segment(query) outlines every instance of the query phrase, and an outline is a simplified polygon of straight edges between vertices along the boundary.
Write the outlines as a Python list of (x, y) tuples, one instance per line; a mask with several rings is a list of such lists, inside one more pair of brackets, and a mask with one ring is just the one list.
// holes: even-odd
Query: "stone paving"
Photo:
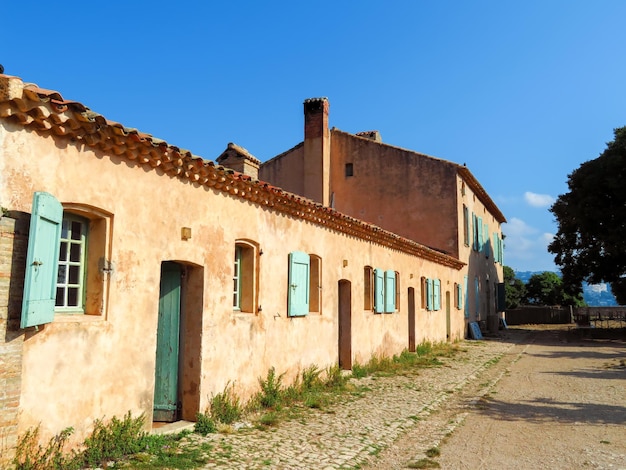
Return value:
[(469, 341), (461, 343), (462, 351), (452, 358), (442, 358), (443, 366), (419, 369), (417, 373), (390, 377), (369, 377), (362, 379), (351, 379), (359, 387), (366, 387), (367, 391), (344, 401), (334, 404), (327, 409), (309, 411), (300, 418), (283, 422), (266, 430), (252, 428), (244, 429), (228, 434), (211, 434), (204, 438), (194, 436), (199, 442), (208, 441), (214, 446), (211, 456), (212, 460), (202, 468), (209, 469), (349, 469), (362, 468), (376, 461), (376, 456), (389, 446), (404, 433), (425, 421), (447, 402), (469, 385), (479, 380), (479, 376), (518, 342), (509, 336), (508, 340), (491, 339), (477, 342)]

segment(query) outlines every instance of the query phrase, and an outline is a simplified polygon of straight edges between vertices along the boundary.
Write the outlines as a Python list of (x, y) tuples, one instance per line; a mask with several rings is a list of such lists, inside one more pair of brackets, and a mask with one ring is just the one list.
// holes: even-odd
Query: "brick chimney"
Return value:
[(330, 133), (328, 125), (329, 113), (329, 103), (327, 98), (312, 98), (304, 101), (305, 128), (304, 133), (304, 182), (304, 196), (326, 206), (330, 205)]

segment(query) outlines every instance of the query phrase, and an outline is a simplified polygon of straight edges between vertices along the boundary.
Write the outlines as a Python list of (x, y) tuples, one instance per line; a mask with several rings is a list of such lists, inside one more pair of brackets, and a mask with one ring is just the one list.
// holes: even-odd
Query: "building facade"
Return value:
[[(376, 354), (393, 355), (424, 341), (455, 340), (465, 335), (467, 297), (462, 289), (468, 266), (452, 249), (449, 254), (331, 206), (331, 192), (314, 179), (302, 192), (261, 181), (253, 175), (260, 162), (232, 143), (219, 159), (233, 166), (246, 163), (245, 171), (237, 171), (198, 157), (166, 142), (111, 121), (80, 104), (12, 76), (0, 75), (0, 357), (0, 382), (5, 392), (0, 398), (0, 455), (9, 460), (19, 434), (40, 424), (43, 440), (72, 425), (79, 441), (92, 429), (94, 419), (145, 413), (149, 426), (155, 421), (195, 420), (196, 413), (205, 410), (211, 397), (231, 383), (242, 398), (250, 397), (257, 389), (257, 380), (273, 367), (289, 381), (308, 365), (351, 367), (354, 362), (364, 363)], [(322, 177), (325, 169), (312, 164), (305, 172)]]

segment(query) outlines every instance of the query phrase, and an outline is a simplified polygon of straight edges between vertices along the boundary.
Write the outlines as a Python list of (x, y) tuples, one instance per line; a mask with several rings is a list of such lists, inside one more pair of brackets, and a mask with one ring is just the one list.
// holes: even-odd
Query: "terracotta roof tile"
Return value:
[(268, 206), (277, 211), (289, 214), (336, 231), (413, 255), (456, 269), (461, 268), (466, 264), (457, 259), (357, 219), (342, 214), (333, 209), (273, 186), (266, 182), (254, 180), (248, 176), (215, 164), (167, 142), (105, 118), (78, 102), (64, 100), (58, 92), (40, 88), (35, 85), (22, 85), (22, 94), (15, 88), (18, 78), (0, 74), (0, 119), (8, 120), (43, 133), (53, 133), (61, 138), (70, 137), (83, 142), (88, 146), (152, 168), (160, 168), (164, 173), (243, 198), (260, 205)]

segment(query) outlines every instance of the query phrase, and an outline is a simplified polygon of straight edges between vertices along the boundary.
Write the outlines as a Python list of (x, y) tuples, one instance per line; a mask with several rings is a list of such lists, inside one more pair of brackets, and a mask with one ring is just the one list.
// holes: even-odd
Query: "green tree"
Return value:
[(561, 277), (557, 273), (545, 271), (531, 276), (526, 286), (526, 303), (533, 305), (545, 305), (549, 306), (558, 305), (566, 305), (581, 306), (585, 305), (584, 301), (581, 294), (575, 295), (570, 295), (565, 291)]
[(505, 303), (507, 309), (513, 309), (519, 307), (526, 294), (525, 284), (515, 276), (514, 270), (508, 266), (504, 266), (503, 269), (504, 273), (505, 295)]
[(569, 294), (575, 295), (581, 292), (582, 280), (593, 284), (603, 282), (609, 282), (619, 304), (626, 304), (626, 219), (626, 127), (614, 129), (615, 140), (607, 143), (607, 147), (599, 157), (584, 163), (568, 176), (569, 192), (559, 196), (550, 211), (556, 216), (558, 231), (548, 250), (555, 255), (555, 262), (562, 270), (564, 286)]

